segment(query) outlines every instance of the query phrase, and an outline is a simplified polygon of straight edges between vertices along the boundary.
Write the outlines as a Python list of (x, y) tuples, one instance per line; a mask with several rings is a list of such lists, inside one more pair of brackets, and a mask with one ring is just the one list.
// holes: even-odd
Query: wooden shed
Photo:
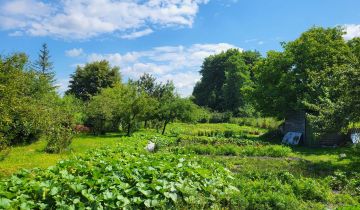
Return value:
[(289, 132), (297, 132), (302, 133), (302, 137), (299, 143), (308, 146), (336, 146), (340, 145), (344, 143), (346, 139), (345, 136), (339, 133), (333, 132), (335, 133), (329, 133), (325, 135), (319, 139), (316, 139), (308, 115), (305, 111), (292, 111), (294, 112), (290, 112), (286, 115), (285, 120), (283, 127), (283, 133), (285, 134)]

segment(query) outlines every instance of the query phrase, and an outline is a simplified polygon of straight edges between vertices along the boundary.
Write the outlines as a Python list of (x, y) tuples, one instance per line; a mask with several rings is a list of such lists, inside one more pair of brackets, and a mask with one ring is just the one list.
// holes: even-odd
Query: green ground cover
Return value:
[[(78, 135), (67, 152), (59, 154), (47, 154), (43, 152), (45, 142), (40, 141), (30, 145), (11, 148), (9, 152), (0, 162), (0, 173), (3, 178), (0, 184), (0, 208), (10, 208), (22, 205), (26, 208), (47, 208), (54, 207), (66, 209), (71, 208), (80, 209), (86, 207), (93, 208), (104, 208), (205, 209), (317, 209), (358, 208), (360, 200), (360, 163), (358, 150), (353, 147), (331, 148), (318, 148), (290, 147), (267, 141), (260, 136), (268, 131), (263, 128), (233, 124), (194, 124), (172, 123), (164, 137), (154, 130), (141, 130), (128, 137), (118, 134), (109, 134), (102, 136)], [(157, 143), (156, 153), (148, 153), (144, 148), (149, 140)], [(21, 172), (21, 168), (32, 169)], [(346, 153), (346, 157), (339, 156)]]

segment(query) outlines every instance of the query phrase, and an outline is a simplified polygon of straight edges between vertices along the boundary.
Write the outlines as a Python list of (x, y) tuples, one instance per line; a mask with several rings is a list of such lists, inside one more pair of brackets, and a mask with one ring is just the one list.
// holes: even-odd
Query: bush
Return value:
[(280, 143), (282, 141), (283, 135), (280, 130), (276, 129), (277, 130), (271, 130), (260, 136), (261, 139), (265, 141), (276, 142)]
[(235, 133), (231, 130), (226, 130), (224, 133), (225, 138), (229, 138), (233, 136), (234, 134)]
[(231, 116), (232, 118), (232, 114), (231, 112), (227, 112), (223, 113), (213, 112), (215, 113), (212, 113), (210, 118), (209, 121), (211, 123), (225, 123), (230, 122)]
[(84, 125), (77, 125), (74, 127), (74, 131), (78, 133), (89, 133), (90, 132), (90, 128)]
[(62, 152), (68, 148), (72, 141), (73, 137), (73, 131), (69, 128), (67, 128), (59, 126), (60, 127), (54, 128), (49, 132), (47, 137), (48, 142), (46, 146), (45, 151), (49, 153), (58, 153)]
[(24, 54), (15, 54), (8, 57), (0, 57), (0, 79), (1, 83), (0, 88), (0, 132), (8, 145), (25, 144), (38, 140), (48, 127), (49, 111), (51, 103), (50, 98), (56, 94), (49, 81), (32, 70), (28, 68), (28, 57)]
[(4, 160), (9, 153), (10, 151), (10, 147), (9, 149), (8, 144), (4, 137), (0, 134), (0, 161)]

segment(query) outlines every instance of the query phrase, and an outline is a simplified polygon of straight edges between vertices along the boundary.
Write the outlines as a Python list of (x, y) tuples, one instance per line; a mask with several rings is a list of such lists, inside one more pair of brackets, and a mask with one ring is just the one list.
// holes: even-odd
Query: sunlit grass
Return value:
[(73, 141), (68, 151), (64, 152), (60, 154), (50, 154), (43, 152), (46, 145), (46, 142), (42, 140), (34, 143), (30, 145), (13, 147), (3, 161), (0, 161), (0, 176), (7, 176), (17, 171), (22, 168), (30, 169), (35, 167), (44, 168), (56, 164), (59, 160), (69, 158), (76, 155), (80, 155), (84, 154), (87, 150), (94, 149), (104, 147), (114, 147), (119, 145), (123, 145), (125, 147), (129, 147), (139, 142), (135, 140), (134, 141), (134, 137), (129, 138), (114, 134), (110, 134), (103, 136), (97, 136), (85, 135), (77, 136)]
[[(0, 161), (0, 176), (7, 176), (23, 168), (30, 169), (35, 167), (44, 168), (55, 164), (60, 160), (84, 154), (86, 151), (103, 147), (121, 147), (126, 151), (136, 150), (143, 151), (147, 142), (157, 136), (162, 136), (153, 130), (143, 130), (134, 133), (132, 137), (128, 137), (118, 134), (108, 134), (103, 136), (81, 135), (76, 137), (70, 146), (69, 150), (60, 154), (50, 154), (43, 152), (46, 145), (46, 141), (39, 141), (27, 146), (19, 146), (11, 148), (9, 153), (4, 160)], [(303, 175), (315, 175), (319, 172), (329, 173), (337, 169), (343, 169), (352, 167), (354, 157), (351, 148), (315, 148), (293, 147), (291, 153), (285, 157), (280, 158), (258, 157), (232, 157), (212, 156), (212, 158), (239, 172), (248, 171), (292, 171), (296, 174)], [(240, 126), (236, 124), (229, 124), (225, 123), (219, 124), (194, 124), (174, 123), (169, 125), (166, 134), (172, 136), (175, 134), (196, 135), (200, 132), (205, 131), (218, 131), (223, 132), (229, 130), (234, 131), (235, 134), (240, 133), (245, 133), (255, 141), (259, 138), (259, 134), (266, 132), (266, 129), (248, 126)], [(342, 153), (346, 154), (346, 158), (339, 158)], [(248, 133), (253, 133), (254, 130), (260, 133), (256, 135)], [(160, 138), (171, 139), (168, 135)], [(213, 149), (217, 149), (216, 145)], [(171, 138), (176, 139), (176, 136)]]

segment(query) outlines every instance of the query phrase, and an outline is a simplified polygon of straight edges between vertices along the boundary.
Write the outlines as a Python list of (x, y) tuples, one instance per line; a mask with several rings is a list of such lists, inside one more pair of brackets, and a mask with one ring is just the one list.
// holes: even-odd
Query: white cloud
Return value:
[(149, 28), (144, 30), (134, 32), (129, 34), (122, 35), (121, 38), (126, 39), (134, 39), (144, 36), (148, 35), (154, 32), (153, 31), (153, 30)]
[(6, 0), (0, 7), (1, 12), (0, 19), (0, 26), (3, 30), (20, 31), (33, 36), (51, 36), (66, 39), (86, 39), (108, 33), (116, 33), (127, 39), (134, 38), (147, 35), (153, 32), (149, 27), (153, 28), (168, 27), (191, 27), (201, 4), (206, 4), (209, 0), (148, 0), (144, 1), (136, 0), (68, 0), (57, 1), (35, 0)]
[(349, 40), (356, 37), (360, 37), (360, 24), (356, 25), (357, 24), (346, 24), (348, 25), (344, 25), (344, 27), (346, 34), (344, 35), (344, 39), (347, 40)]
[(9, 32), (9, 36), (14, 36), (12, 37), (21, 36), (24, 34), (20, 31), (15, 31), (10, 33)]
[(164, 82), (168, 80), (172, 80), (180, 94), (183, 96), (187, 96), (191, 95), (193, 87), (200, 78), (200, 76), (198, 72), (204, 59), (210, 55), (219, 53), (231, 48), (236, 48), (241, 49), (233, 45), (225, 43), (220, 43), (216, 44), (196, 44), (189, 46), (168, 46), (156, 47), (150, 50), (129, 52), (124, 54), (117, 53), (103, 54), (92, 53), (87, 56), (87, 61), (89, 62), (103, 60), (108, 60), (113, 65), (121, 66), (121, 74), (127, 78), (136, 79), (144, 73), (150, 73), (157, 77), (160, 81)]
[(76, 48), (69, 50), (65, 51), (66, 56), (73, 57), (78, 57), (84, 54), (83, 49), (81, 48)]

